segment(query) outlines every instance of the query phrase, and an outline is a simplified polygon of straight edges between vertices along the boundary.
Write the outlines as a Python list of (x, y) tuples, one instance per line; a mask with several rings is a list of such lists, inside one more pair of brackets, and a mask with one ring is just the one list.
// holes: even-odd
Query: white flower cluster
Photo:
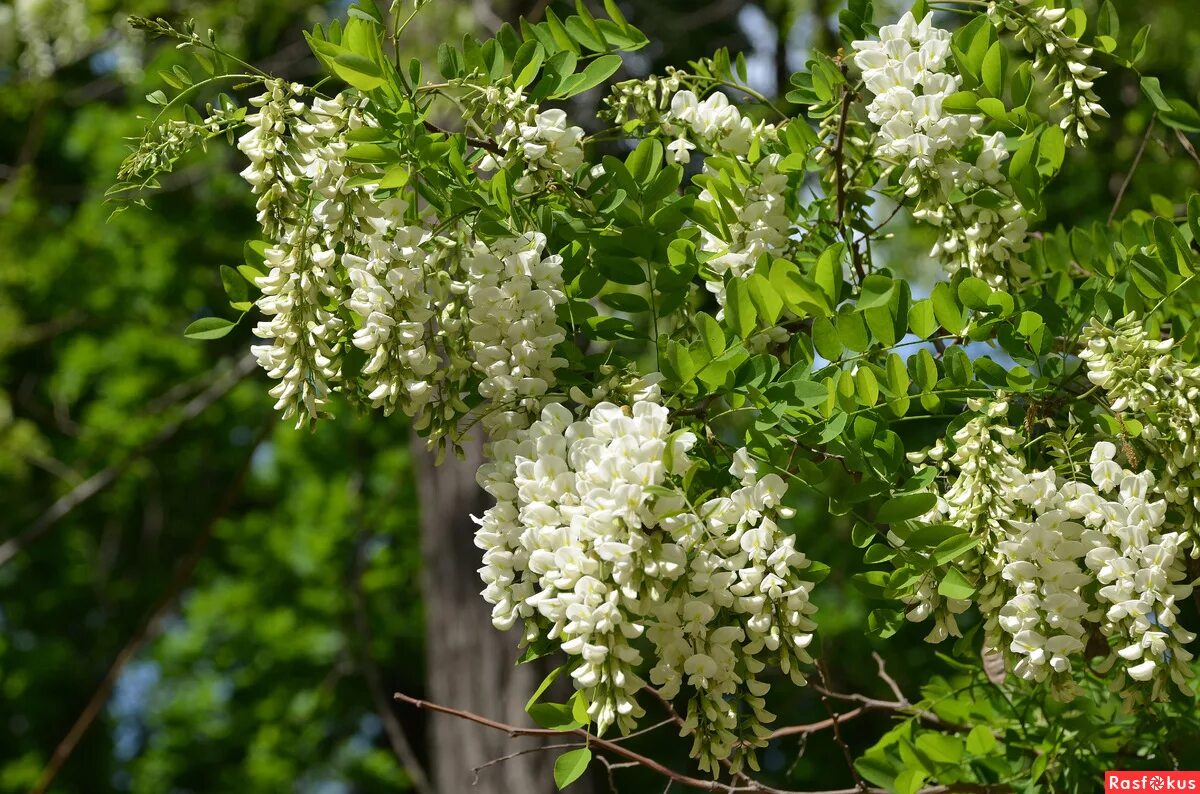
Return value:
[(1094, 48), (1081, 45), (1078, 39), (1065, 32), (1070, 21), (1066, 8), (1053, 8), (1034, 3), (1030, 0), (1014, 0), (1010, 3), (993, 3), (988, 12), (994, 23), (1014, 32), (1015, 37), (1034, 57), (1034, 68), (1052, 82), (1050, 101), (1052, 107), (1067, 106), (1067, 111), (1059, 122), (1069, 144), (1087, 142), (1089, 129), (1098, 129), (1095, 116), (1109, 117), (1093, 87), (1096, 80), (1106, 74), (1103, 70), (1089, 62)]
[[(985, 120), (981, 115), (944, 113), (944, 100), (959, 90), (961, 78), (946, 71), (949, 62), (950, 32), (933, 26), (931, 13), (918, 24), (909, 12), (896, 24), (880, 28), (880, 40), (854, 41), (855, 62), (863, 72), (865, 86), (873, 97), (868, 106), (869, 120), (879, 128), (874, 154), (904, 170), (900, 179), (908, 197), (916, 201), (915, 217), (938, 228), (941, 236), (931, 252), (953, 269), (964, 268), (998, 286), (1018, 265), (1017, 257), (1028, 248), (1026, 214), (1000, 169), (1008, 155), (1003, 133), (985, 136), (980, 132)], [(981, 149), (973, 161), (965, 160), (968, 145), (977, 140)]]
[[(238, 143), (252, 164), (242, 173), (260, 198), (259, 209), (265, 232), (276, 234), (276, 244), (265, 251), (265, 262), (271, 272), (255, 281), (263, 293), (257, 304), (267, 318), (256, 325), (253, 333), (269, 342), (252, 348), (260, 365), (279, 382), (270, 392), (285, 417), (297, 416), (297, 425), (321, 415), (332, 387), (340, 378), (345, 320), (337, 314), (341, 298), (338, 249), (355, 241), (355, 225), (371, 214), (369, 190), (351, 185), (353, 170), (345, 159), (347, 133), (372, 122), (361, 110), (362, 101), (342, 94), (328, 100), (315, 97), (310, 107), (288, 98), (284, 87), (276, 82), (256, 104), (262, 110), (247, 118), (251, 128)], [(285, 200), (291, 189), (299, 190), (305, 199), (301, 207)], [(294, 118), (290, 123), (284, 120), (284, 103)]]
[[(780, 502), (786, 487), (776, 474), (759, 477), (747, 453), (739, 452), (731, 470), (742, 486), (692, 510), (678, 483), (693, 464), (687, 454), (697, 440), (691, 432), (673, 432), (653, 389), (628, 406), (599, 402), (578, 422), (564, 405), (549, 404), (529, 430), (493, 444), (493, 461), (480, 468), (479, 481), (498, 501), (478, 522), (477, 545), (484, 549), (484, 598), (494, 605), (493, 622), (502, 630), (524, 621), (527, 641), (548, 637), (573, 658), (572, 677), (589, 702), (589, 714), (601, 731), (613, 724), (627, 732), (643, 712), (635, 697), (647, 676), (671, 699), (686, 685), (693, 690), (685, 727), (696, 736), (696, 754), (707, 768), (743, 749), (743, 743), (762, 744), (770, 717), (762, 700), (769, 686), (757, 676), (773, 660), (803, 684), (799, 664), (810, 661), (805, 651), (812, 637), (810, 583), (801, 577), (809, 562), (772, 518), (791, 514)], [(646, 674), (643, 656), (633, 642), (644, 636), (653, 645), (656, 664)]]
[(674, 163), (690, 163), (690, 152), (698, 148), (707, 153), (720, 153), (744, 158), (749, 154), (753, 143), (774, 140), (777, 136), (777, 128), (764, 122), (755, 123), (743, 115), (724, 93), (715, 90), (702, 100), (689, 90), (682, 90), (671, 96), (670, 109), (662, 118), (662, 131), (675, 139), (666, 147)]
[(359, 374), (369, 403), (389, 414), (399, 407), (408, 415), (422, 418), (439, 382), (451, 379), (453, 367), (445, 367), (429, 331), (437, 313), (434, 296), (448, 294), (437, 275), (435, 257), (422, 248), (430, 237), (425, 227), (403, 223), (407, 205), (403, 199), (395, 197), (380, 202), (362, 222), (369, 232), (362, 235), (363, 245), (356, 254), (348, 249), (341, 258), (353, 291), (346, 305), (362, 320), (352, 337), (353, 345), (369, 355)]
[[(1078, 690), (1075, 675), (1082, 657), (1104, 655), (1103, 671), (1123, 659), (1125, 672), (1137, 682), (1152, 682), (1150, 687), (1122, 692), (1126, 700), (1166, 698), (1167, 682), (1173, 681), (1187, 693), (1191, 654), (1185, 647), (1195, 636), (1177, 625), (1178, 601), (1191, 595), (1184, 563), (1195, 542), (1184, 527), (1168, 525), (1166, 499), (1152, 471), (1133, 471), (1117, 463), (1117, 446), (1102, 440), (1092, 448), (1087, 479), (1053, 470), (1031, 471), (1017, 452), (1023, 439), (1003, 422), (1008, 405), (1002, 401), (969, 406), (978, 414), (953, 435), (954, 449), (948, 458), (943, 442), (913, 460), (934, 459), (947, 477), (936, 508), (923, 520), (960, 526), (980, 538), (980, 553), (957, 563), (980, 584), (976, 600), (985, 618), (986, 647), (1003, 650), (1012, 672), (1027, 681), (1048, 682), (1056, 695), (1070, 697)], [(937, 641), (958, 632), (952, 615), (964, 610), (968, 602), (940, 604), (931, 588), (922, 587), (906, 600), (917, 605), (908, 614), (917, 621), (936, 613), (939, 623), (927, 639)], [(1114, 690), (1121, 689), (1123, 677), (1111, 681)]]
[[(1012, 523), (1010, 537), (996, 546), (996, 562), (1010, 588), (1010, 598), (989, 621), (990, 631), (997, 625), (1012, 638), (1008, 650), (1019, 657), (1013, 671), (1026, 680), (1041, 681), (1054, 675), (1055, 689), (1066, 696), (1075, 693), (1071, 657), (1079, 655), (1097, 630), (1111, 648), (1101, 669), (1107, 669), (1120, 659), (1125, 673), (1136, 682), (1153, 682), (1148, 697), (1165, 700), (1169, 680), (1190, 694), (1191, 654), (1184, 646), (1196, 638), (1177, 623), (1178, 601), (1191, 596), (1184, 561), (1192, 540), (1184, 533), (1166, 528), (1167, 503), (1156, 491), (1153, 473), (1128, 471), (1115, 461), (1117, 449), (1110, 441), (1096, 443), (1090, 456), (1090, 482), (1064, 480), (1052, 471), (1033, 473), (1012, 495), (1032, 512), (1029, 521)], [(1146, 693), (1123, 689), (1123, 678), (1116, 678), (1111, 687), (1132, 702)]]
[[(264, 292), (258, 303), (267, 318), (254, 332), (272, 343), (253, 348), (262, 366), (281, 381), (271, 392), (287, 416), (298, 415), (298, 422), (319, 416), (335, 387), (360, 391), (362, 400), (389, 413), (398, 409), (413, 417), (418, 430), (434, 426), (434, 434), (472, 410), (467, 401), (470, 380), (477, 380), (483, 427), (496, 438), (527, 424), (541, 409), (541, 399), (554, 384), (554, 371), (564, 363), (553, 351), (566, 335), (557, 322), (556, 307), (564, 301), (560, 256), (544, 256), (545, 235), (531, 233), (485, 242), (465, 234), (459, 240), (432, 236), (430, 219), (418, 218), (404, 198), (380, 192), (381, 169), (346, 160), (347, 132), (376, 123), (361, 110), (362, 99), (314, 99), (309, 107), (297, 98), (301, 89), (273, 80), (253, 103), (259, 110), (245, 119), (249, 128), (238, 142), (251, 163), (242, 173), (258, 197), (259, 220), (267, 236), (277, 241), (264, 255), (271, 272), (257, 282)], [(346, 383), (341, 362), (347, 340), (368, 355), (354, 382)]]
[[(929, 451), (909, 454), (909, 459), (915, 463), (927, 461), (952, 478), (938, 497), (937, 504), (923, 519), (931, 523), (945, 523), (964, 528), (989, 545), (1004, 534), (1004, 523), (1013, 517), (1015, 509), (1008, 495), (1016, 483), (1021, 482), (1023, 462), (1014, 452), (1022, 440), (1019, 434), (1004, 422), (1010, 405), (1002, 397), (989, 403), (971, 399), (968, 408), (977, 415), (956, 431), (952, 437), (952, 452), (940, 438)], [(906, 616), (912, 622), (922, 622), (932, 616), (935, 624), (925, 640), (936, 643), (952, 636), (961, 636), (956, 617), (969, 607), (969, 601), (945, 598), (937, 592), (937, 582), (927, 578), (918, 584), (916, 592), (902, 599), (911, 606)]]
[[(721, 201), (733, 210), (734, 219), (722, 224), (719, 233), (708, 228), (701, 228), (700, 250), (711, 256), (703, 263), (716, 277), (706, 279), (706, 288), (715, 295), (722, 310), (725, 304), (726, 277), (749, 278), (760, 256), (764, 254), (780, 254), (787, 245), (792, 225), (786, 206), (788, 176), (778, 171), (780, 155), (771, 153), (752, 165), (740, 163), (744, 183), (730, 178), (730, 172), (705, 163), (704, 176), (709, 182), (699, 196), (699, 201), (712, 205), (713, 216), (721, 215)], [(711, 183), (717, 180), (721, 180), (721, 188)]]
[(484, 171), (500, 170), (515, 161), (523, 161), (525, 172), (513, 183), (513, 189), (520, 194), (534, 193), (555, 179), (571, 179), (584, 161), (582, 142), (584, 135), (582, 128), (570, 124), (564, 111), (560, 109), (538, 110), (537, 106), (526, 102), (521, 93), (510, 89), (494, 88), (484, 94), (485, 98), (495, 96), (486, 114), (500, 120), (502, 126), (496, 137), (496, 143), (501, 151), (488, 153), (479, 164)]
[(542, 256), (546, 240), (542, 233), (530, 233), (500, 240), (488, 245), (478, 241), (463, 255), (462, 289), (467, 299), (467, 336), (471, 347), (472, 365), (482, 379), (477, 392), (494, 408), (483, 415), (482, 424), (492, 438), (502, 437), (512, 430), (526, 427), (540, 411), (543, 398), (556, 381), (554, 372), (567, 362), (554, 354), (555, 347), (567, 338), (556, 317), (556, 307), (565, 301), (561, 256)]
[(1110, 328), (1094, 319), (1084, 333), (1085, 346), (1079, 355), (1087, 363), (1089, 380), (1107, 392), (1113, 411), (1123, 416), (1134, 415), (1142, 426), (1141, 438), (1162, 464), (1159, 487), (1169, 502), (1182, 507), (1186, 526), (1193, 526), (1200, 507), (1200, 492), (1191, 484), (1200, 481), (1200, 368), (1187, 365), (1171, 354), (1175, 340), (1149, 337), (1137, 315), (1131, 314), (1119, 320)]

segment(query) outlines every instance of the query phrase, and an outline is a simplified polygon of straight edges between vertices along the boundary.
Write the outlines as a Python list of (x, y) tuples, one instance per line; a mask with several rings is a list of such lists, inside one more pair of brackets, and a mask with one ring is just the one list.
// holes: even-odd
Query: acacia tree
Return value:
[[(526, 661), (563, 651), (568, 661), (531, 695), (527, 711), (542, 729), (524, 729), (398, 695), (400, 699), (520, 734), (567, 733), (554, 776), (565, 787), (593, 761), (639, 764), (682, 785), (714, 791), (779, 791), (757, 776), (756, 750), (780, 737), (832, 730), (857, 790), (1091, 790), (1096, 769), (1188, 763), (1175, 741), (1194, 731), (1192, 561), (1196, 557), (1197, 410), (1195, 239), (1200, 232), (1200, 197), (1180, 197), (1167, 215), (1135, 211), (1119, 222), (1037, 232), (1043, 189), (1107, 115), (1093, 87), (1111, 69), (1135, 69), (1149, 32), (1123, 38), (1111, 3), (1094, 18), (1050, 0), (922, 1), (895, 23), (876, 28), (870, 3), (856, 0), (839, 16), (845, 49), (815, 56), (791, 81), (792, 117), (747, 85), (745, 61), (724, 51), (657, 76), (607, 84), (629, 53), (649, 43), (610, 0), (601, 19), (586, 7), (439, 49), (437, 79), (406, 58), (403, 32), (427, 1), (380, 11), (368, 1), (307, 39), (329, 76), (312, 86), (285, 82), (231, 57), (209, 34), (141, 18), (134, 25), (193, 49), (205, 74), (177, 73), (112, 192), (135, 201), (188, 149), (224, 135), (244, 153), (263, 235), (225, 280), (236, 319), (203, 318), (188, 335), (217, 339), (257, 309), (255, 357), (273, 379), (276, 408), (303, 427), (325, 419), (334, 391), (365, 409), (404, 413), (441, 456), (480, 434), (486, 445), (478, 480), (496, 502), (476, 519), (484, 595), (498, 629), (521, 628)], [(878, 667), (895, 700), (832, 692), (810, 650), (819, 627), (825, 566), (808, 558), (791, 522), (796, 506), (815, 502), (851, 524), (848, 542), (864, 551), (853, 579), (876, 604), (862, 630), (886, 640), (907, 621), (927, 624), (930, 644), (954, 642), (956, 677), (932, 677), (914, 702)], [(897, 278), (889, 262), (889, 225), (905, 215), (931, 230), (946, 277), (928, 285)], [(630, 749), (620, 738), (652, 725), (646, 707), (666, 711), (705, 776), (678, 771)], [(831, 711), (826, 722), (780, 727), (769, 702), (782, 681), (815, 688)], [(1146, 76), (1140, 82), (1160, 121), (1183, 132), (1200, 130), (1200, 114)], [(872, 748), (850, 748), (839, 725), (869, 709), (895, 712), (897, 724)], [(598, 133), (587, 134), (557, 105), (592, 89), (605, 91)], [(567, 703), (543, 702), (543, 691), (560, 675), (575, 686)], [(222, 84), (254, 96), (245, 103), (226, 93), (198, 108), (205, 93)]]

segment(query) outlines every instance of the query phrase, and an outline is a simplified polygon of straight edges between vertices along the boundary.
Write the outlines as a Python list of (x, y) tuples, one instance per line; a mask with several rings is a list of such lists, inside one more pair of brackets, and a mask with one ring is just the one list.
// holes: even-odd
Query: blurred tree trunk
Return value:
[[(532, 725), (522, 707), (551, 667), (540, 662), (516, 666), (518, 633), (501, 634), (490, 623), (490, 608), (479, 595), (482, 585), (477, 573), (483, 553), (473, 545), (475, 526), (470, 517), (488, 509), (491, 500), (475, 482), (475, 474), (482, 460), (481, 442), (468, 443), (464, 461), (451, 456), (437, 468), (422, 439), (414, 438), (412, 443), (420, 504), (426, 634), (427, 699), (513, 724)], [(555, 791), (552, 772), (556, 752), (530, 753), (480, 771), (478, 784), (473, 786), (475, 768), (530, 745), (532, 738), (514, 739), (504, 733), (451, 717), (431, 714), (429, 755), (435, 787), (439, 794), (550, 794)], [(588, 792), (586, 781), (580, 781), (572, 791)]]

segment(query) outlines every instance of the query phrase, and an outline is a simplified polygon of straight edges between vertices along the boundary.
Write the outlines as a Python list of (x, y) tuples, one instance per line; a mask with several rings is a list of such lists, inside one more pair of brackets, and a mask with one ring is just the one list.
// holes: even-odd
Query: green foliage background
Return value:
[[(380, 792), (406, 789), (406, 778), (384, 740), (365, 677), (378, 669), (387, 690), (421, 691), (422, 619), (415, 498), (406, 427), (396, 418), (354, 417), (349, 409), (311, 436), (274, 422), (263, 378), (230, 376), (251, 340), (245, 328), (215, 344), (192, 343), (180, 335), (187, 323), (225, 303), (216, 265), (240, 262), (242, 241), (253, 235), (253, 213), (233, 155), (220, 148), (180, 170), (148, 211), (127, 211), (110, 220), (102, 196), (149, 106), (143, 99), (178, 55), (155, 43), (140, 82), (116, 80), (103, 53), (64, 66), (49, 79), (27, 79), (9, 64), (0, 72), (0, 413), (0, 544), (25, 537), (12, 559), (0, 565), (0, 792), (27, 791), (121, 649), (130, 641), (210, 526), (213, 534), (179, 607), (138, 653), (52, 790), (64, 792)], [(745, 12), (741, 3), (630, 2), (626, 15), (662, 46), (628, 66), (645, 70), (698, 57), (726, 45), (758, 52), (767, 80), (801, 66), (808, 42), (826, 40), (836, 2), (769, 0)], [(834, 689), (887, 696), (861, 628), (868, 607), (840, 572), (857, 560), (846, 521), (810, 510), (802, 515), (806, 549), (834, 570), (821, 592), (820, 640)], [(1132, 76), (1102, 82), (1103, 102), (1114, 114), (1090, 149), (1071, 151), (1073, 181), (1056, 182), (1046, 224), (1104, 221), (1151, 119)], [(341, 8), (294, 0), (191, 3), (186, 13), (221, 31), (224, 44), (286, 75), (311, 75), (299, 31)], [(1200, 87), (1200, 32), (1193, 0), (1118, 1), (1126, 38), (1142, 23), (1155, 27), (1144, 70), (1161, 76), (1165, 94), (1195, 99)], [(1157, 128), (1121, 208), (1162, 206), (1200, 184), (1200, 171), (1171, 131)], [(827, 734), (805, 746), (781, 741), (763, 757), (772, 776), (814, 788), (849, 784)], [(956, 676), (953, 663), (937, 659), (917, 626), (888, 644), (893, 673), (911, 697), (931, 673)], [(130, 0), (90, 4), (99, 42), (118, 16), (168, 14), (180, 4)], [(56, 502), (99, 473), (112, 482), (31, 539), (27, 534)], [(426, 41), (452, 38), (475, 23), (471, 4), (441, 1)], [(1200, 766), (1194, 736), (1157, 737), (1150, 712), (1121, 727), (1176, 749), (1184, 765)], [(778, 708), (791, 723), (823, 719), (826, 712), (809, 691)], [(845, 726), (850, 745), (868, 747), (889, 727), (884, 715)], [(925, 241), (913, 233), (895, 241), (893, 254), (923, 273)], [(644, 748), (683, 768), (685, 746), (652, 739)], [(1094, 791), (1097, 771), (1079, 756), (1079, 791)], [(419, 715), (399, 714), (418, 745), (424, 735)], [(770, 57), (781, 42), (791, 41), (791, 63)], [(1108, 715), (1097, 714), (1087, 732), (1114, 728)], [(207, 403), (224, 380), (236, 381), (228, 393)], [(630, 792), (651, 785), (630, 775)]]

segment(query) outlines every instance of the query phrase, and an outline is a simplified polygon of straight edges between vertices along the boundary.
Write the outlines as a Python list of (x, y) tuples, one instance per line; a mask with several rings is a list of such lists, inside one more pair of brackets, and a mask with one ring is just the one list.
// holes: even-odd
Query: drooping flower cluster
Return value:
[[(943, 111), (944, 100), (959, 90), (961, 78), (947, 71), (950, 49), (950, 32), (934, 27), (931, 13), (919, 23), (908, 13), (897, 24), (881, 27), (879, 40), (854, 41), (855, 59), (872, 99), (867, 108), (871, 122), (878, 127), (875, 155), (903, 170), (900, 179), (906, 195), (917, 203), (913, 216), (938, 228), (940, 236), (931, 253), (953, 269), (965, 268), (999, 286), (1011, 275), (1020, 272), (1019, 255), (1027, 249), (1025, 212), (1000, 169), (1008, 155), (1003, 133), (983, 136), (984, 117), (976, 114), (954, 114)], [(978, 142), (979, 152), (968, 160), (969, 144)]]
[(484, 413), (482, 424), (492, 438), (502, 437), (513, 429), (524, 428), (540, 411), (542, 400), (555, 382), (554, 372), (567, 362), (555, 355), (555, 348), (567, 338), (564, 330), (558, 323), (555, 307), (564, 302), (561, 256), (542, 256), (546, 237), (540, 233), (530, 233), (485, 244), (478, 241), (463, 256), (463, 281), (459, 289), (465, 290), (467, 329), (472, 365), (481, 379), (477, 393), (495, 408)]
[[(256, 281), (264, 292), (257, 303), (267, 318), (254, 332), (272, 343), (253, 348), (262, 366), (281, 382), (272, 391), (284, 413), (301, 421), (319, 416), (333, 389), (343, 388), (386, 413), (399, 409), (413, 418), (417, 429), (432, 427), (435, 436), (474, 409), (488, 432), (499, 437), (514, 427), (525, 427), (541, 408), (540, 398), (554, 385), (554, 370), (564, 363), (553, 350), (566, 337), (556, 318), (555, 307), (564, 301), (560, 257), (544, 255), (545, 235), (530, 233), (485, 241), (461, 229), (453, 237), (432, 235), (433, 219), (421, 217), (404, 198), (379, 188), (385, 174), (380, 167), (347, 159), (348, 132), (377, 125), (352, 93), (302, 103), (299, 88), (273, 80), (252, 103), (259, 111), (248, 116), (239, 147), (251, 161), (242, 174), (258, 197), (259, 220), (266, 235), (276, 241), (263, 255), (270, 272)], [(342, 358), (351, 343), (368, 357), (356, 373), (343, 373)], [(473, 389), (483, 401), (469, 399)]]
[[(1123, 660), (1122, 670), (1136, 682), (1150, 682), (1150, 686), (1121, 692), (1128, 701), (1165, 698), (1170, 680), (1188, 693), (1191, 654), (1185, 647), (1195, 637), (1177, 624), (1178, 602), (1191, 596), (1184, 562), (1195, 541), (1184, 527), (1167, 522), (1168, 501), (1153, 472), (1126, 468), (1117, 462), (1117, 445), (1105, 440), (1092, 447), (1086, 479), (1068, 459), (1064, 470), (1032, 471), (1017, 450), (1022, 439), (1015, 430), (1004, 425), (1006, 402), (970, 405), (976, 415), (953, 436), (954, 448), (948, 459), (943, 443), (916, 457), (936, 460), (947, 477), (935, 509), (923, 519), (961, 527), (979, 537), (980, 552), (957, 563), (979, 583), (975, 598), (985, 618), (985, 647), (1003, 652), (1013, 673), (1028, 681), (1048, 683), (1055, 694), (1070, 698), (1078, 689), (1076, 675), (1089, 657), (1104, 656), (1101, 671)], [(937, 614), (938, 624), (927, 639), (937, 641), (957, 632), (952, 615), (966, 606), (965, 601), (940, 610), (931, 588), (920, 588), (906, 600), (917, 605), (908, 615), (916, 621)], [(1114, 691), (1122, 688), (1123, 676), (1111, 680)]]
[(1164, 466), (1159, 473), (1159, 487), (1170, 503), (1183, 507), (1185, 526), (1192, 527), (1200, 510), (1200, 493), (1190, 484), (1200, 481), (1200, 442), (1197, 431), (1200, 426), (1200, 369), (1189, 365), (1172, 355), (1173, 339), (1150, 338), (1137, 315), (1131, 314), (1119, 320), (1110, 328), (1094, 319), (1085, 332), (1085, 346), (1079, 357), (1087, 362), (1089, 380), (1107, 392), (1114, 412), (1121, 416), (1134, 416), (1142, 426), (1141, 439)]
[(1083, 45), (1065, 30), (1071, 21), (1066, 8), (1053, 8), (1034, 3), (1030, 0), (1013, 0), (1005, 3), (993, 3), (988, 11), (995, 24), (1014, 32), (1015, 37), (1029, 53), (1034, 55), (1033, 68), (1052, 84), (1050, 99), (1052, 107), (1067, 107), (1059, 123), (1069, 145), (1088, 141), (1088, 131), (1097, 129), (1096, 116), (1108, 118), (1109, 114), (1103, 107), (1093, 87), (1096, 80), (1106, 73), (1090, 62), (1094, 49)]
[(669, 66), (665, 76), (652, 75), (643, 79), (633, 79), (614, 84), (604, 101), (606, 109), (597, 114), (619, 126), (635, 120), (647, 124), (657, 124), (670, 108), (672, 99), (686, 74)]
[[(1010, 495), (1015, 485), (1021, 481), (1024, 463), (1014, 452), (1022, 440), (1019, 434), (1004, 422), (1010, 406), (1002, 396), (998, 400), (988, 403), (972, 399), (967, 407), (976, 415), (953, 434), (951, 451), (940, 438), (929, 451), (910, 454), (909, 459), (915, 463), (929, 461), (941, 471), (953, 476), (941, 493), (933, 510), (922, 518), (929, 522), (942, 522), (966, 529), (987, 546), (1005, 535), (1005, 524), (1016, 513)], [(922, 622), (932, 616), (935, 624), (925, 640), (938, 643), (950, 636), (961, 636), (956, 617), (969, 607), (969, 601), (946, 598), (937, 592), (937, 582), (927, 579), (919, 583), (914, 593), (902, 599), (911, 606), (906, 617), (913, 622)]]
[[(601, 730), (613, 724), (627, 732), (643, 712), (635, 697), (647, 677), (672, 699), (685, 685), (692, 694), (684, 727), (696, 737), (695, 753), (707, 768), (764, 740), (769, 715), (762, 699), (769, 687), (758, 675), (773, 661), (800, 683), (812, 629), (809, 583), (801, 574), (810, 563), (774, 521), (791, 513), (780, 504), (786, 487), (777, 475), (759, 476), (747, 453), (739, 452), (730, 471), (742, 486), (692, 508), (679, 480), (694, 465), (687, 454), (697, 440), (691, 432), (673, 432), (653, 390), (628, 406), (600, 402), (577, 421), (566, 407), (551, 403), (529, 430), (494, 444), (493, 461), (480, 469), (480, 482), (498, 501), (480, 520), (475, 543), (484, 549), (484, 598), (494, 605), (493, 622), (503, 630), (523, 621), (527, 639), (550, 638), (574, 659), (572, 677), (589, 702), (589, 713)], [(653, 646), (655, 663), (650, 671), (634, 641), (644, 636)]]
[[(266, 318), (255, 326), (254, 333), (268, 342), (252, 348), (260, 365), (279, 382), (270, 392), (285, 418), (296, 416), (298, 424), (321, 415), (333, 386), (340, 378), (346, 320), (337, 313), (342, 297), (338, 249), (355, 240), (356, 227), (370, 214), (370, 190), (350, 183), (354, 172), (346, 160), (347, 133), (374, 123), (362, 110), (363, 101), (341, 94), (331, 99), (314, 98), (309, 108), (293, 99), (294, 120), (289, 126), (281, 115), (286, 96), (281, 85), (273, 85), (258, 104), (261, 110), (240, 142), (252, 163), (243, 173), (260, 199), (259, 209), (267, 234), (275, 233), (275, 244), (263, 254), (269, 273), (255, 281), (263, 293), (257, 304)], [(303, 204), (289, 202), (283, 185), (294, 186), (304, 198)], [(289, 134), (285, 145), (280, 139), (283, 126)]]

